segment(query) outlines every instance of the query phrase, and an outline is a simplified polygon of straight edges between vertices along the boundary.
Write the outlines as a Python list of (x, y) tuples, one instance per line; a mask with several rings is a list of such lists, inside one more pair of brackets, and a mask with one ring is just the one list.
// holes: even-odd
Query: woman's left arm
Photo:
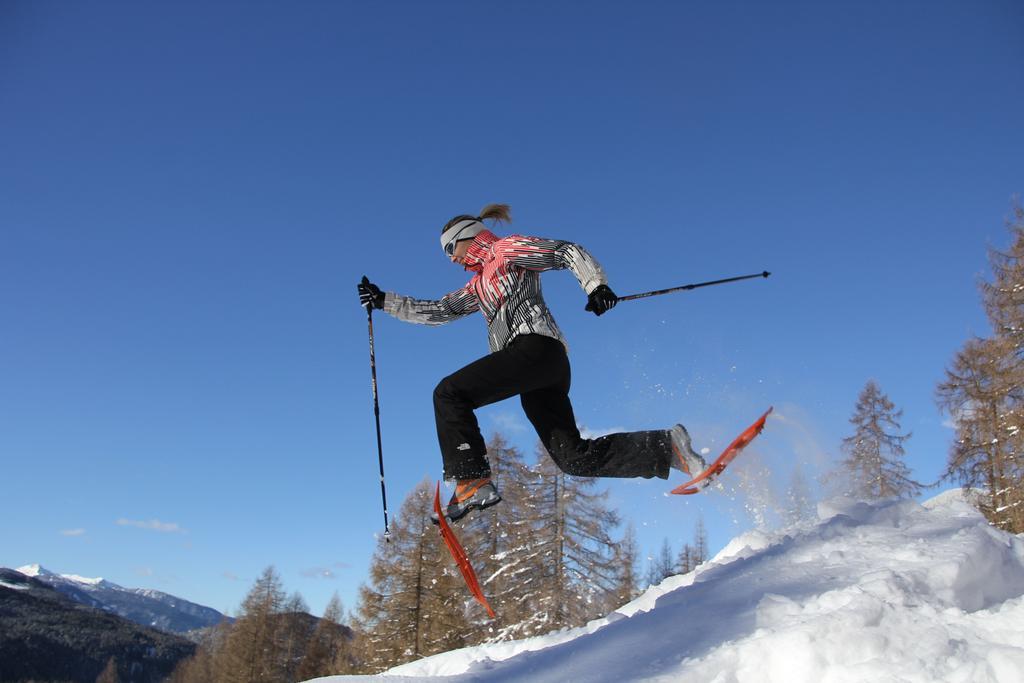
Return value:
[(588, 295), (601, 285), (607, 285), (607, 280), (604, 270), (594, 257), (580, 245), (567, 241), (517, 235), (513, 235), (498, 241), (495, 245), (495, 255), (519, 267), (530, 270), (541, 271), (556, 269), (568, 269), (573, 273), (581, 286)]

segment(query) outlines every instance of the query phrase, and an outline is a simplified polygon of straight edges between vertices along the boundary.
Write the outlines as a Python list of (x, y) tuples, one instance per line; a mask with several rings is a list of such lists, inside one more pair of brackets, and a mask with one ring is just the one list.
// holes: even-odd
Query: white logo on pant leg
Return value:
[(457, 446), (457, 450), (464, 451), (464, 450), (468, 450), (471, 448), (470, 444), (466, 443), (464, 443)]

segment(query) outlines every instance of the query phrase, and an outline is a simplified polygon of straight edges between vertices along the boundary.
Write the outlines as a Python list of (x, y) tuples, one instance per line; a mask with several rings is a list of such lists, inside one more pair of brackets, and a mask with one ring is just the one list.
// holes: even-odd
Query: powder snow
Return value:
[(909, 501), (868, 503), (839, 498), (818, 505), (818, 520), (771, 533), (755, 531), (737, 537), (717, 556), (689, 574), (671, 577), (611, 614), (582, 627), (530, 639), (465, 648), (402, 665), (378, 676), (322, 677), (317, 683), (351, 683), (355, 681), (415, 681), (444, 676), (446, 681), (542, 682), (663, 681), (730, 683), (911, 682), (926, 681), (1020, 683), (1024, 677), (1024, 538), (993, 529), (956, 489), (921, 504)]

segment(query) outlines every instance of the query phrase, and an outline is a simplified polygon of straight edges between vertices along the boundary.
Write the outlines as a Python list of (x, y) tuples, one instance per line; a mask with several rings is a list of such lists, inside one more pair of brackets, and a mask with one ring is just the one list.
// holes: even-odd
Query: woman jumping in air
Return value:
[(587, 309), (600, 317), (618, 302), (599, 263), (582, 247), (571, 242), (518, 235), (499, 237), (486, 228), (483, 221), (510, 222), (510, 206), (490, 203), (477, 216), (461, 215), (452, 218), (441, 230), (440, 247), (451, 261), (475, 273), (465, 286), (436, 300), (421, 300), (382, 290), (366, 280), (358, 285), (360, 302), (408, 322), (438, 326), (480, 310), (488, 323), (490, 353), (441, 380), (434, 392), (435, 418), (445, 477), (458, 483), (444, 514), (455, 522), (473, 509), (484, 509), (502, 500), (490, 476), (485, 443), (473, 410), (518, 395), (524, 411), (554, 463), (567, 474), (585, 477), (659, 477), (667, 480), (671, 467), (694, 476), (705, 469), (704, 459), (692, 449), (688, 433), (680, 424), (666, 430), (620, 433), (584, 440), (578, 429), (569, 396), (571, 376), (565, 341), (541, 294), (540, 273), (547, 270), (570, 269), (588, 296)]

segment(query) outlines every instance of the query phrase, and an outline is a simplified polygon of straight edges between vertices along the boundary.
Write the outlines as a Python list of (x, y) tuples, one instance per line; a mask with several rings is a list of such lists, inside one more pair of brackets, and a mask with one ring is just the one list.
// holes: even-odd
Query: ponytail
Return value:
[(511, 222), (511, 212), (509, 204), (487, 204), (481, 211), (478, 219), (482, 221), (489, 219), (494, 219), (496, 223), (507, 223)]
[(449, 228), (463, 220), (474, 220), (482, 222), (489, 219), (493, 219), (497, 223), (507, 223), (511, 222), (511, 213), (510, 206), (506, 204), (487, 204), (481, 211), (480, 216), (460, 215), (454, 217), (448, 221), (441, 231), (442, 235)]

